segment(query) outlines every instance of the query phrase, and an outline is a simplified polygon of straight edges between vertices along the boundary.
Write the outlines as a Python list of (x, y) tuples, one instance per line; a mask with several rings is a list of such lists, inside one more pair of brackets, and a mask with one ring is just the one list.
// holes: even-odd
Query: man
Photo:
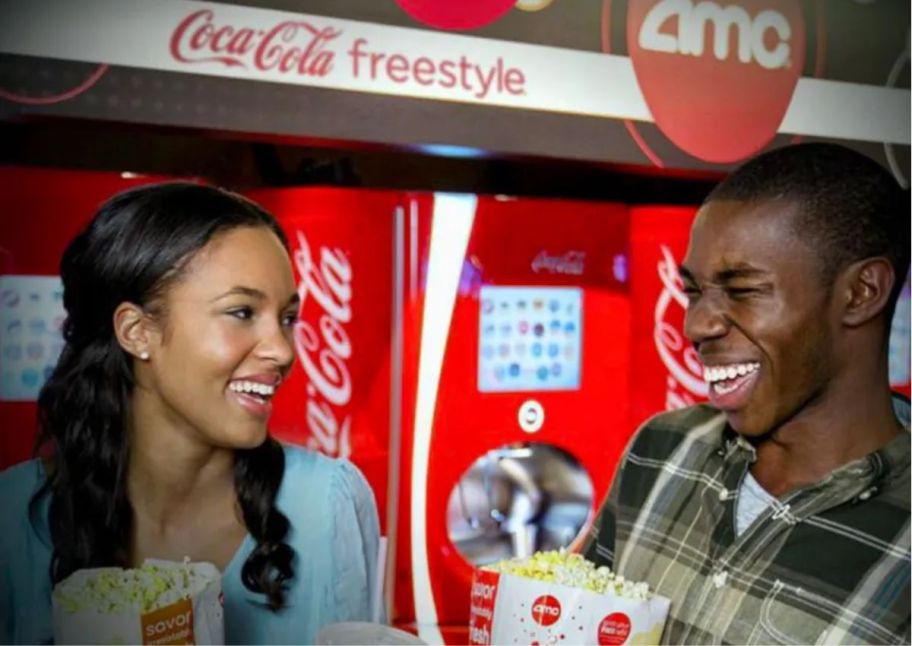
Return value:
[(808, 144), (776, 149), (745, 164), (714, 190), (697, 213), (681, 275), (689, 303), (684, 329), (704, 364), (710, 403), (656, 416), (642, 427), (631, 442), (583, 552), (591, 561), (609, 566), (628, 579), (644, 581), (672, 602), (664, 643), (910, 643), (910, 446), (907, 401), (890, 401), (887, 347), (892, 314), (909, 266), (909, 199), (886, 171), (863, 155), (836, 145)]

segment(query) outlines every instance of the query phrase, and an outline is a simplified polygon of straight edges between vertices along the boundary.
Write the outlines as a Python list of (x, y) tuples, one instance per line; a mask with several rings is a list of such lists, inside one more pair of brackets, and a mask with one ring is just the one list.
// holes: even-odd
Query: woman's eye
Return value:
[(285, 327), (292, 327), (296, 323), (298, 318), (296, 312), (290, 312), (285, 314), (282, 318), (282, 322)]
[(253, 314), (252, 308), (248, 307), (240, 307), (228, 311), (228, 314), (232, 316), (241, 320), (248, 320), (252, 318)]

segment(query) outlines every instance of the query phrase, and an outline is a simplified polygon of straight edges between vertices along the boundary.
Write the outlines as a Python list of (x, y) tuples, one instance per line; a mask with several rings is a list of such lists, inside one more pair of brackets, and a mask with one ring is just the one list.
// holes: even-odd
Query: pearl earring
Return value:
[(139, 354), (140, 359), (145, 361), (149, 359), (151, 357), (150, 356), (149, 352), (145, 351), (144, 351)]

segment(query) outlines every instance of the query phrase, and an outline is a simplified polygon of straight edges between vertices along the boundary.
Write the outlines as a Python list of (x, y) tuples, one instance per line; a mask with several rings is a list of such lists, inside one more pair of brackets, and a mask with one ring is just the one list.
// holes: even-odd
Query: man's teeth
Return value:
[(229, 389), (235, 392), (242, 393), (254, 393), (266, 397), (270, 397), (274, 395), (275, 391), (275, 386), (251, 381), (234, 381), (229, 384)]
[(720, 366), (704, 367), (704, 380), (711, 384), (715, 382), (731, 380), (737, 377), (749, 374), (759, 369), (761, 365), (757, 362), (743, 363)]

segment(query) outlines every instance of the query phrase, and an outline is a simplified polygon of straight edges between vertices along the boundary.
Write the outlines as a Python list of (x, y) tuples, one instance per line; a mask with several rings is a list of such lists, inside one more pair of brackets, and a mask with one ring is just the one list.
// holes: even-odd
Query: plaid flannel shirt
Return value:
[[(836, 643), (910, 644), (910, 435), (904, 432), (880, 450), (840, 468), (816, 484), (792, 492), (775, 502), (738, 537), (735, 533), (735, 508), (740, 484), (756, 452), (726, 424), (725, 416), (706, 404), (660, 415), (647, 422), (632, 440), (582, 552), (598, 565), (607, 565), (628, 579), (647, 582), (656, 593), (672, 600), (662, 643), (795, 644)], [(908, 404), (896, 401), (898, 415), (908, 429)]]

